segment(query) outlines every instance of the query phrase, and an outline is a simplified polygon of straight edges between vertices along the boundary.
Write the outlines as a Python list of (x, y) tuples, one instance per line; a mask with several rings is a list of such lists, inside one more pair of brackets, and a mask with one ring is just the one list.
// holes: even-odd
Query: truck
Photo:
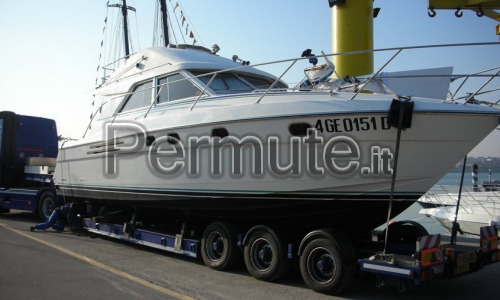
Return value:
[(58, 197), (52, 180), (58, 152), (58, 138), (56, 124), (54, 120), (40, 117), (21, 115), (8, 111), (1, 111), (0, 116), (0, 213), (9, 213), (11, 209), (29, 211), (37, 214), (42, 221), (47, 220), (55, 207), (59, 206), (62, 201)]

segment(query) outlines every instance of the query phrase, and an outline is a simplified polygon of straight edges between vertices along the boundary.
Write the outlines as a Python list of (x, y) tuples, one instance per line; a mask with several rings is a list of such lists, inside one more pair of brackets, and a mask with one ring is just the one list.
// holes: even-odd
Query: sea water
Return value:
[[(444, 176), (436, 185), (448, 185), (453, 186), (454, 184), (458, 188), (460, 184), (462, 173), (452, 172), (454, 173), (449, 173)], [(486, 182), (492, 180), (500, 180), (500, 173), (490, 173), (480, 172), (478, 175), (478, 183)], [(472, 186), (473, 182), (472, 181), (472, 176), (471, 172), (469, 172), (464, 174), (464, 186)]]

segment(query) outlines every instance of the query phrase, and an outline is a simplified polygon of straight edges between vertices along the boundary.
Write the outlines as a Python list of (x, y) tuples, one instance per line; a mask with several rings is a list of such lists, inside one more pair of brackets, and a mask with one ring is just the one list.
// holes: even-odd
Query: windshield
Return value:
[[(212, 81), (209, 86), (215, 93), (220, 94), (247, 93), (256, 90), (268, 89), (275, 80), (268, 78), (262, 78), (250, 76), (245, 74), (225, 73), (217, 74)], [(207, 73), (196, 72), (192, 72), (196, 77), (207, 85), (213, 76), (213, 74), (203, 75)], [(286, 88), (286, 86), (279, 81), (275, 86), (275, 88)]]

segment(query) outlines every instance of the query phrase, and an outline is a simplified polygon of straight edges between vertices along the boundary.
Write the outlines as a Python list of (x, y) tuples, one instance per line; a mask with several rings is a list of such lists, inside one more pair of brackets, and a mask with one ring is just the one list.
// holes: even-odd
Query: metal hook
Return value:
[(484, 16), (484, 12), (480, 6), (477, 11), (476, 9), (476, 14), (478, 17), (482, 17)]
[(433, 16), (434, 18), (437, 14), (433, 8), (429, 8), (428, 13), (429, 17), (433, 18)]
[(463, 15), (463, 11), (462, 13), (460, 8), (457, 8), (456, 13), (455, 11), (455, 15), (457, 18), (461, 18)]

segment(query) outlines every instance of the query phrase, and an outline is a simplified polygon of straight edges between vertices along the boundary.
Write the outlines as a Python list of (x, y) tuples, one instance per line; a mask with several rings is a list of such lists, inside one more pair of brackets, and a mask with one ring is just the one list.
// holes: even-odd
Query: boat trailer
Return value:
[[(425, 284), (435, 279), (449, 279), (477, 271), (485, 266), (500, 261), (500, 251), (498, 247), (498, 236), (497, 229), (493, 226), (481, 227), (480, 246), (464, 245), (441, 244), (441, 234), (421, 236), (417, 238), (416, 248), (411, 255), (407, 250), (399, 251), (395, 248), (391, 248), (391, 253), (384, 253), (383, 251), (363, 250), (363, 253), (373, 253), (367, 258), (358, 259), (359, 271), (375, 275), (377, 286), (382, 287), (387, 285), (399, 287), (400, 292), (404, 292), (414, 287)], [(109, 237), (161, 250), (195, 258), (200, 258), (201, 242), (198, 238), (184, 238), (184, 229), (178, 234), (168, 234), (161, 231), (132, 227), (129, 223), (115, 224), (107, 220), (94, 217), (83, 219), (85, 229), (91, 234)], [(296, 255), (293, 244), (288, 244), (288, 257), (292, 258)], [(355, 245), (356, 251), (360, 250), (363, 246)], [(241, 246), (241, 234), (237, 245)]]

